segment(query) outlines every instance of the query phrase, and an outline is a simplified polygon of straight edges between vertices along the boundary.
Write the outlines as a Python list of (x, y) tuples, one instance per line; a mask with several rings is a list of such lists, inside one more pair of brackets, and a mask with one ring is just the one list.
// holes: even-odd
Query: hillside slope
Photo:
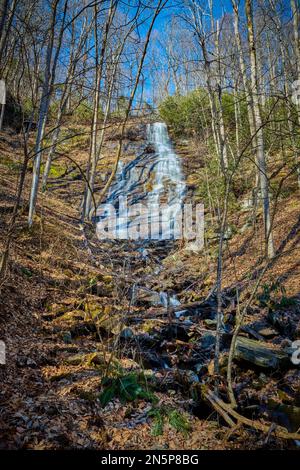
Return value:
[[(157, 248), (150, 245), (150, 259), (144, 261), (136, 246), (128, 243), (99, 243), (93, 225), (81, 226), (79, 212), (84, 185), (76, 164), (84, 166), (88, 151), (88, 139), (84, 136), (69, 141), (61, 151), (66, 155), (55, 162), (47, 192), (39, 195), (38, 208), (32, 229), (27, 228), (27, 208), (30, 174), (27, 175), (22, 208), (18, 217), (11, 248), (9, 267), (1, 287), (0, 338), (6, 342), (7, 364), (0, 368), (1, 387), (0, 394), (0, 447), (7, 448), (52, 449), (65, 448), (133, 449), (209, 449), (293, 446), (292, 442), (278, 440), (270, 436), (267, 444), (262, 434), (241, 429), (229, 436), (227, 427), (216, 416), (199, 395), (195, 398), (200, 377), (210, 382), (210, 360), (213, 352), (209, 349), (205, 358), (201, 358), (201, 345), (212, 338), (215, 326), (204, 318), (193, 319), (193, 331), (186, 330), (176, 318), (170, 319), (161, 315), (163, 309), (154, 309), (147, 295), (141, 297), (135, 305), (130, 306), (132, 286), (137, 284), (157, 292), (176, 293), (182, 304), (202, 300), (214, 288), (216, 264), (216, 242), (207, 240), (204, 251), (196, 255), (186, 251), (181, 244)], [(264, 309), (257, 297), (247, 318), (248, 325), (259, 321), (267, 329), (268, 302), (277, 303), (284, 298), (287, 304), (280, 309), (291, 318), (290, 330), (284, 328), (265, 338), (267, 342), (280, 344), (300, 336), (299, 311), (299, 241), (299, 193), (280, 199), (274, 227), (274, 235), (278, 256), (267, 271), (263, 284), (278, 286), (270, 294)], [(229, 325), (236, 313), (232, 291), (239, 287), (241, 304), (245, 301), (256, 277), (264, 262), (261, 257), (261, 217), (260, 213), (255, 231), (245, 225), (249, 214), (245, 211), (231, 216), (230, 223), (236, 228), (226, 245), (224, 271), (224, 296), (229, 298), (224, 312)], [(279, 375), (271, 371), (267, 384), (260, 370), (235, 365), (235, 373), (242, 406), (274, 401), (287, 406), (300, 407), (300, 370), (292, 367)], [(5, 236), (13, 206), (22, 153), (19, 137), (12, 133), (0, 133), (0, 208), (1, 220), (0, 251), (4, 245)], [(112, 381), (131, 374), (144, 390), (155, 395), (124, 403), (118, 395), (103, 408), (99, 399), (103, 374)], [(126, 143), (125, 160), (130, 161), (143, 144), (143, 127), (134, 122), (129, 125)], [(179, 143), (178, 147), (189, 182), (201, 169), (201, 160), (192, 166), (187, 162), (196, 153), (192, 142)], [(117, 124), (113, 124), (106, 141), (104, 156), (99, 168), (99, 190), (105, 183), (100, 178), (102, 164), (106, 168), (112, 165), (118, 132)], [(165, 425), (160, 436), (154, 429), (158, 422), (157, 408), (164, 417)], [(267, 408), (264, 415), (255, 415), (269, 422), (273, 417)], [(177, 428), (170, 416), (177, 409)], [(256, 380), (258, 384), (253, 394), (250, 385)], [(216, 307), (212, 300), (210, 315)], [(132, 321), (130, 317), (139, 317), (139, 322)], [(162, 267), (155, 275), (156, 266)]]

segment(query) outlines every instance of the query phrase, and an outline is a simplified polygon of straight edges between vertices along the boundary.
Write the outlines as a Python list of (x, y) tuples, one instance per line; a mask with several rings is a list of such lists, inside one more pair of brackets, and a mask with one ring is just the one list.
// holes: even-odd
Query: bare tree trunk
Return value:
[(24, 157), (17, 190), (16, 199), (14, 207), (12, 216), (10, 221), (3, 252), (2, 253), (0, 264), (0, 282), (4, 278), (6, 271), (10, 248), (11, 243), (14, 230), (20, 204), (27, 170), (29, 159), (29, 155), (25, 133), (24, 134)]
[[(112, 97), (114, 86), (115, 79), (117, 72), (120, 59), (125, 43), (125, 40), (122, 45), (121, 50), (115, 60), (114, 67), (113, 65), (112, 75), (109, 84), (108, 94), (107, 99), (102, 126), (100, 133), (99, 144), (98, 142), (97, 150), (95, 170), (100, 157), (103, 145), (105, 133), (105, 129), (109, 115), (110, 111)], [(96, 171), (94, 173), (94, 177), (92, 183), (94, 184), (90, 187), (93, 189), (94, 185), (95, 173)]]
[(2, 129), (3, 121), (5, 108), (6, 102), (6, 84), (4, 80), (1, 80), (0, 85), (0, 102), (1, 106), (0, 119), (0, 132)]
[[(132, 27), (128, 31), (122, 40), (118, 51), (114, 60), (111, 76), (109, 81), (109, 85), (107, 95), (107, 99), (102, 126), (100, 132), (99, 142), (97, 148), (96, 157), (94, 167), (92, 168), (92, 172), (90, 180), (90, 186), (91, 196), (93, 191), (96, 173), (96, 169), (101, 153), (103, 145), (105, 133), (106, 126), (108, 119), (110, 111), (115, 82), (119, 64), (127, 39), (134, 29), (135, 25), (134, 21)], [(89, 209), (88, 216), (92, 213)]]
[(1, 24), (0, 45), (0, 65), (2, 65), (2, 58), (3, 54), (7, 41), (11, 27), (17, 4), (18, 0), (12, 0), (12, 3), (9, 7), (9, 2), (4, 0), (4, 4), (2, 8), (3, 14), (1, 20)]
[(2, 34), (4, 27), (7, 15), (7, 13), (9, 5), (9, 0), (1, 0), (0, 5), (0, 19), (0, 37), (2, 37)]
[(218, 390), (219, 380), (218, 376), (220, 372), (219, 361), (220, 363), (220, 352), (222, 336), (223, 324), (222, 297), (222, 289), (223, 267), (223, 252), (224, 238), (226, 227), (227, 222), (228, 206), (228, 202), (230, 186), (230, 178), (225, 176), (226, 180), (226, 188), (223, 205), (222, 217), (220, 225), (217, 268), (216, 290), (217, 292), (217, 316), (216, 339), (215, 349), (214, 366), (214, 373), (216, 376), (215, 391), (218, 395)]
[(220, 145), (220, 158), (224, 163), (224, 167), (226, 171), (228, 168), (228, 155), (226, 141), (226, 137), (224, 119), (223, 113), (222, 96), (222, 70), (219, 42), (220, 31), (219, 22), (217, 19), (216, 26), (216, 45), (215, 43), (217, 65), (218, 69), (218, 117), (220, 133), (220, 139), (219, 137)]
[(299, 26), (299, 8), (297, 5), (295, 0), (291, 0), (291, 6), (293, 17), (293, 24), (294, 46), (294, 51), (296, 59), (296, 65), (297, 79), (300, 79), (300, 47)]
[[(226, 148), (224, 123), (222, 109), (222, 91), (220, 81), (215, 87), (214, 83), (214, 79), (212, 71), (212, 64), (213, 60), (217, 61), (219, 57), (211, 59), (211, 55), (208, 50), (207, 41), (207, 34), (205, 33), (203, 20), (200, 16), (197, 4), (193, 1), (192, 15), (193, 19), (193, 24), (202, 52), (204, 65), (205, 77), (208, 94), (210, 105), (212, 121), (212, 130), (216, 149), (222, 171), (224, 175), (228, 169), (227, 146)], [(212, 15), (212, 2), (210, 2), (211, 28), (210, 37), (214, 27), (214, 23)], [(217, 34), (217, 38), (215, 42), (216, 49), (218, 49), (218, 36), (219, 33), (217, 24), (217, 31), (214, 33)], [(218, 56), (218, 50), (215, 52)]]
[[(273, 11), (272, 12), (274, 20), (273, 20), (276, 27), (276, 31), (279, 43), (279, 46), (282, 64), (283, 88), (285, 98), (287, 115), (287, 123), (289, 131), (291, 144), (293, 150), (296, 168), (297, 174), (298, 185), (300, 189), (300, 178), (299, 155), (299, 150), (296, 143), (295, 134), (293, 123), (293, 119), (291, 105), (289, 97), (288, 81), (287, 64), (288, 61), (286, 51), (284, 45), (282, 30), (283, 27), (279, 19), (276, 14), (276, 6), (273, 0), (269, 0)], [(295, 23), (296, 12), (292, 7), (293, 16), (293, 20)], [(297, 39), (298, 30), (296, 33), (296, 37)]]
[(87, 175), (90, 184), (86, 188), (83, 207), (83, 219), (89, 215), (91, 205), (97, 162), (97, 147), (98, 125), (99, 117), (100, 95), (100, 88), (103, 71), (104, 60), (105, 56), (109, 31), (116, 11), (116, 5), (115, 0), (111, 0), (107, 20), (105, 25), (104, 32), (100, 54), (100, 62), (98, 63), (99, 58), (97, 24), (97, 6), (95, 6), (95, 37), (96, 59), (96, 71), (95, 86), (94, 105), (94, 109), (92, 125), (91, 142)]
[(128, 103), (121, 129), (121, 133), (114, 165), (113, 170), (105, 186), (101, 192), (99, 197), (97, 201), (97, 206), (100, 205), (117, 172), (119, 161), (122, 153), (124, 134), (126, 126), (130, 113), (132, 105), (136, 92), (139, 82), (145, 59), (151, 35), (154, 25), (156, 19), (159, 14), (164, 7), (168, 0), (159, 0), (158, 4), (153, 15), (147, 34), (143, 50), (141, 59), (139, 65), (136, 76), (134, 86), (131, 92)]
[(51, 169), (52, 159), (55, 152), (61, 128), (61, 122), (69, 101), (77, 63), (82, 49), (85, 38), (86, 21), (83, 26), (81, 35), (79, 39), (76, 52), (74, 49), (75, 45), (72, 37), (72, 45), (73, 43), (66, 79), (62, 95), (60, 101), (56, 121), (55, 129), (53, 133), (52, 142), (48, 154), (43, 176), (42, 185), (43, 191), (45, 191), (50, 170)]
[(59, 0), (54, 0), (52, 4), (52, 10), (50, 32), (50, 36), (47, 49), (44, 83), (43, 88), (40, 106), (36, 141), (35, 148), (35, 155), (31, 190), (29, 206), (29, 213), (28, 220), (29, 228), (32, 224), (35, 210), (39, 182), (42, 153), (42, 144), (47, 118), (52, 88), (54, 81), (57, 62), (59, 53), (61, 46), (64, 29), (68, 0), (65, 1), (64, 14), (61, 28), (56, 52), (53, 63), (52, 70), (51, 69), (51, 64), (53, 51), (55, 31), (55, 27), (57, 15), (57, 9)]
[[(252, 136), (256, 136), (252, 140), (252, 150), (256, 161), (257, 157), (256, 152), (257, 144), (255, 127), (253, 109), (252, 94), (251, 89), (248, 82), (247, 73), (247, 68), (245, 63), (241, 37), (239, 30), (239, 8), (238, 4), (236, 0), (232, 0), (233, 9), (234, 13), (234, 31), (236, 44), (237, 48), (240, 67), (244, 90), (246, 98), (247, 112), (249, 124), (250, 132)], [(260, 180), (260, 176), (259, 167), (256, 163), (256, 174), (255, 185), (253, 201), (253, 220), (255, 220), (255, 216)]]
[(241, 117), (240, 111), (240, 107), (238, 93), (238, 83), (236, 80), (234, 90), (234, 103), (235, 123), (235, 129), (236, 147), (236, 151), (239, 156), (240, 153), (240, 115)]
[[(296, 68), (297, 80), (300, 80), (300, 47), (299, 26), (299, 8), (296, 3), (296, 0), (291, 0), (291, 6), (293, 17), (293, 24), (294, 46), (294, 50), (296, 61)], [(300, 127), (300, 105), (299, 103), (295, 106), (297, 106), (297, 109), (298, 123)]]
[(257, 140), (257, 163), (260, 175), (260, 187), (263, 206), (265, 239), (266, 247), (266, 255), (269, 257), (273, 257), (274, 251), (271, 229), (270, 202), (269, 197), (269, 185), (268, 180), (264, 146), (264, 138), (263, 134), (261, 114), (259, 105), (257, 68), (256, 47), (253, 25), (253, 21), (252, 0), (246, 0), (246, 12), (248, 29), (249, 49), (250, 56), (251, 76), (252, 98), (254, 122)]

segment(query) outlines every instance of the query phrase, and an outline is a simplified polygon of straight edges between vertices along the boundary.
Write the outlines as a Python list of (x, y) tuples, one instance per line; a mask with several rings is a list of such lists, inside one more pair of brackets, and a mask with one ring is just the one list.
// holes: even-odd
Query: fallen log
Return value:
[(289, 355), (281, 349), (275, 348), (273, 346), (261, 341), (258, 341), (247, 338), (246, 337), (238, 336), (236, 342), (236, 346), (234, 356), (234, 358), (240, 360), (244, 360), (258, 366), (265, 368), (277, 369), (284, 368), (288, 367), (292, 365)]
[[(232, 425), (227, 417), (236, 419), (239, 424), (245, 425), (262, 432), (269, 434), (271, 429), (275, 437), (283, 439), (300, 440), (300, 433), (291, 433), (285, 428), (281, 426), (277, 426), (273, 423), (265, 424), (259, 421), (249, 419), (243, 416), (234, 410), (231, 405), (226, 403), (218, 397), (210, 390), (202, 386), (202, 393), (204, 397), (223, 418), (226, 416), (228, 424)], [(227, 414), (224, 416), (224, 412)], [(222, 410), (222, 413), (219, 411)]]

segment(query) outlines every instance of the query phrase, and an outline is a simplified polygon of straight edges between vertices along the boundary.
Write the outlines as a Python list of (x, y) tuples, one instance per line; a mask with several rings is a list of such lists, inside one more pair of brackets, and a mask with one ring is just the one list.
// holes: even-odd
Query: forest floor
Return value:
[[(84, 167), (88, 150), (88, 129), (78, 125), (78, 137), (66, 142), (61, 150), (67, 156), (55, 161), (47, 191), (39, 196), (37, 213), (31, 230), (27, 225), (27, 216), (30, 173), (27, 177), (22, 206), (16, 224), (6, 276), (1, 286), (0, 337), (6, 344), (6, 365), (0, 366), (0, 448), (53, 449), (71, 448), (116, 449), (224, 449), (295, 448), (295, 441), (275, 438), (271, 429), (267, 434), (248, 427), (229, 428), (201, 396), (200, 385), (213, 385), (214, 373), (212, 366), (216, 302), (214, 292), (216, 264), (216, 241), (206, 238), (204, 251), (197, 254), (187, 251), (182, 244), (148, 245), (146, 259), (140, 246), (127, 243), (98, 242), (92, 224), (82, 227), (78, 216), (84, 184), (74, 162)], [(299, 191), (288, 191), (279, 201), (274, 227), (274, 237), (277, 256), (266, 272), (262, 285), (246, 316), (243, 338), (258, 339), (276, 350), (286, 351), (300, 335), (299, 311), (300, 237)], [(234, 386), (241, 414), (269, 425), (273, 422), (295, 433), (300, 426), (300, 369), (290, 362), (282, 368), (262, 368), (250, 362), (234, 361)], [(261, 214), (258, 210), (255, 231), (249, 224), (250, 208), (235, 211), (229, 218), (234, 231), (226, 243), (223, 286), (224, 320), (228, 328), (223, 347), (220, 391), (226, 402), (225, 366), (230, 332), (238, 308), (243, 306), (264, 263), (262, 252)], [(22, 141), (14, 132), (0, 133), (0, 250), (2, 250), (13, 206), (22, 155)], [(191, 193), (201, 169), (201, 158), (197, 158), (195, 141), (179, 141), (177, 146)], [(127, 134), (124, 159), (130, 162), (144, 143), (143, 126), (131, 122)], [(187, 311), (181, 317), (159, 306), (157, 299), (162, 292), (176, 295)], [(118, 127), (113, 123), (107, 137), (102, 165), (106, 168), (112, 165), (118, 137)], [(236, 288), (240, 294), (237, 303)], [(99, 189), (105, 184), (100, 180)], [(133, 286), (136, 294), (133, 302)]]

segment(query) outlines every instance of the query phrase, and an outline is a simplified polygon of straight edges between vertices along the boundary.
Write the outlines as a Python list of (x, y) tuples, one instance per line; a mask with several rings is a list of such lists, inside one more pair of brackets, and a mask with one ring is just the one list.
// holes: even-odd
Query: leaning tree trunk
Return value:
[(21, 201), (22, 194), (24, 186), (27, 169), (30, 156), (28, 150), (26, 136), (24, 131), (24, 157), (19, 179), (16, 196), (16, 198), (11, 219), (10, 221), (6, 238), (4, 245), (4, 249), (1, 255), (0, 264), (0, 283), (5, 276), (9, 255), (10, 247), (12, 240), (19, 208)]

